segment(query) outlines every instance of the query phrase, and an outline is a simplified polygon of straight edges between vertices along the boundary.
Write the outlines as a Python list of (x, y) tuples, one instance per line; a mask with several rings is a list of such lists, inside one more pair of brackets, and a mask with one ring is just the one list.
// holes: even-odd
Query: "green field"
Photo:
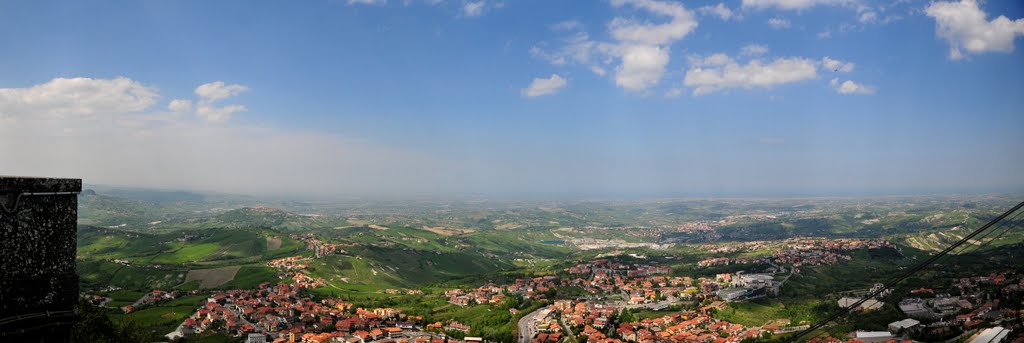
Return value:
[(193, 314), (198, 307), (205, 302), (208, 297), (205, 295), (194, 295), (179, 298), (153, 305), (146, 306), (136, 311), (124, 315), (125, 320), (131, 321), (137, 324), (154, 331), (161, 336), (174, 330), (184, 319)]
[(119, 308), (133, 303), (147, 293), (145, 292), (133, 290), (119, 290), (115, 291), (112, 291), (103, 295), (113, 299), (105, 304), (108, 307), (112, 307)]
[(269, 282), (274, 283), (280, 281), (277, 277), (276, 272), (273, 268), (267, 267), (250, 266), (240, 267), (233, 280), (217, 287), (219, 289), (253, 289), (263, 282)]

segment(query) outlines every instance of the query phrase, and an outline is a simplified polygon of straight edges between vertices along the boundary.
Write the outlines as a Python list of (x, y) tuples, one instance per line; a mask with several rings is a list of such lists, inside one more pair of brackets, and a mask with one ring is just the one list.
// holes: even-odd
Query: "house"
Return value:
[(266, 338), (267, 337), (262, 334), (255, 333), (251, 333), (246, 336), (246, 343), (266, 343)]
[(386, 334), (388, 338), (393, 338), (397, 337), (402, 333), (403, 329), (398, 327), (388, 327), (383, 329), (383, 330)]

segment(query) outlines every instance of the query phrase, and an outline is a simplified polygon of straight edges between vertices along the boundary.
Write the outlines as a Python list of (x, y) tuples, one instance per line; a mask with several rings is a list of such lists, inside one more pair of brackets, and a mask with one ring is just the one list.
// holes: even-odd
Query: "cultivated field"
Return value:
[(266, 239), (267, 245), (267, 251), (274, 251), (280, 248), (282, 244), (282, 240), (281, 237), (272, 236), (268, 236)]
[(199, 288), (211, 288), (219, 286), (233, 280), (240, 267), (238, 266), (231, 266), (233, 267), (228, 267), (209, 269), (190, 270), (186, 276), (185, 283), (195, 280), (200, 281)]

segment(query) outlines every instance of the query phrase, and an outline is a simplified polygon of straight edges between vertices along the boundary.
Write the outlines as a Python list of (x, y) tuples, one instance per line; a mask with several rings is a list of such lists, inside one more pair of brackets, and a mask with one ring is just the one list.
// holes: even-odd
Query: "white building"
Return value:
[(246, 343), (266, 343), (266, 338), (267, 337), (262, 334), (256, 333), (252, 333), (248, 334), (246, 339)]
[(857, 339), (864, 342), (885, 342), (894, 338), (889, 332), (885, 331), (857, 331), (854, 336)]
[[(857, 309), (867, 311), (879, 309), (883, 307), (884, 303), (873, 299), (869, 299), (859, 305)], [(860, 300), (859, 298), (843, 297), (837, 301), (838, 306), (844, 308), (849, 306), (855, 303)]]
[(898, 321), (888, 324), (888, 329), (891, 333), (895, 334), (902, 330), (911, 329), (915, 327), (920, 324), (920, 321), (910, 318)]
[(976, 337), (969, 343), (998, 343), (1003, 341), (1010, 332), (1011, 331), (1000, 326), (989, 328), (984, 330)]

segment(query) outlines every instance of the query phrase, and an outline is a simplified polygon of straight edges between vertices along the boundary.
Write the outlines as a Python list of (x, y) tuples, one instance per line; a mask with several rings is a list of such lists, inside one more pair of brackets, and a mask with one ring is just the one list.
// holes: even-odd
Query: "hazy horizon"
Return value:
[(93, 190), (100, 194), (111, 192), (117, 193), (124, 192), (186, 193), (207, 196), (246, 197), (254, 200), (293, 201), (351, 201), (356, 200), (379, 201), (460, 201), (483, 199), (497, 201), (644, 201), (671, 200), (776, 200), (823, 199), (876, 199), (910, 197), (959, 197), (1012, 195), (1024, 193), (1024, 189), (1008, 190), (934, 190), (870, 192), (833, 191), (810, 193), (788, 192), (734, 192), (730, 193), (668, 192), (569, 192), (562, 193), (546, 192), (473, 192), (421, 193), (348, 193), (332, 191), (320, 193), (258, 192), (243, 193), (200, 189), (174, 188), (105, 184), (93, 184), (83, 180), (83, 190)]

